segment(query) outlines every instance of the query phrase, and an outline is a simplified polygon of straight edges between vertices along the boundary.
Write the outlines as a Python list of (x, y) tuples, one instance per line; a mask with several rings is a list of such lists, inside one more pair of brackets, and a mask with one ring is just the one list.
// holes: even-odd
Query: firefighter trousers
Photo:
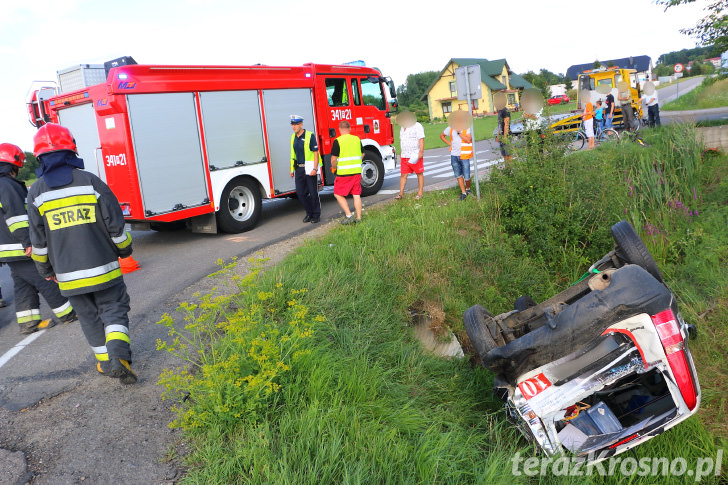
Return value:
[(34, 261), (27, 261), (5, 262), (10, 268), (14, 286), (16, 318), (21, 328), (35, 328), (41, 320), (39, 293), (43, 296), (57, 318), (62, 322), (72, 321), (75, 317), (72, 306), (67, 298), (61, 295), (58, 285), (54, 282), (45, 279), (39, 274)]
[(78, 316), (82, 330), (98, 361), (103, 364), (111, 359), (121, 359), (131, 362), (131, 356), (128, 313), (130, 309), (130, 302), (125, 283), (119, 277), (119, 283), (111, 287), (102, 290), (68, 297)]

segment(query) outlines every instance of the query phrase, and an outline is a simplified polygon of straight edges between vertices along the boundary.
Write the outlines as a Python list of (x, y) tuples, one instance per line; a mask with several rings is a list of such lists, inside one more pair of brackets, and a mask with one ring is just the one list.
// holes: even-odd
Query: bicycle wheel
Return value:
[(586, 143), (587, 139), (585, 133), (581, 131), (576, 132), (567, 134), (564, 135), (564, 140), (566, 147), (568, 151), (577, 151), (582, 149)]
[(619, 135), (617, 131), (611, 128), (605, 128), (601, 133), (599, 140), (600, 143), (610, 141), (615, 141), (619, 140)]

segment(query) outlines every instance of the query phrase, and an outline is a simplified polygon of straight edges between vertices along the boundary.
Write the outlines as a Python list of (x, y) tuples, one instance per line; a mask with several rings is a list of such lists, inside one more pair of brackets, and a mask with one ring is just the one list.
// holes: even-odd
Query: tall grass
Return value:
[[(210, 406), (208, 391), (194, 393), (178, 404), (180, 413), (205, 405), (211, 419), (203, 426), (185, 429), (190, 445), (188, 483), (565, 483), (564, 478), (513, 476), (511, 459), (517, 451), (530, 457), (538, 453), (506, 422), (501, 403), (491, 395), (493, 375), (469, 361), (439, 359), (423, 351), (410, 329), (410, 307), (418, 301), (443, 310), (446, 324), (456, 333), (467, 351), (471, 351), (461, 322), (463, 310), (479, 302), (495, 313), (511, 310), (514, 299), (524, 293), (542, 301), (569, 284), (594, 260), (612, 247), (607, 228), (627, 213), (644, 236), (646, 221), (653, 221), (672, 197), (686, 197), (695, 181), (702, 196), (699, 215), (669, 230), (666, 237), (671, 248), (689, 240), (694, 249), (674, 257), (656, 256), (669, 285), (676, 291), (687, 319), (700, 325), (701, 338), (691, 344), (703, 386), (704, 410), (693, 418), (636, 449), (637, 456), (686, 457), (691, 467), (700, 456), (715, 456), (716, 448), (727, 446), (710, 432), (725, 435), (725, 354), (728, 278), (721, 270), (728, 256), (727, 207), (725, 157), (704, 163), (689, 149), (695, 167), (686, 169), (676, 156), (663, 153), (687, 141), (688, 127), (672, 127), (646, 134), (650, 148), (603, 144), (596, 150), (565, 157), (554, 148), (515, 163), (483, 184), (481, 203), (471, 199), (458, 203), (456, 190), (431, 193), (421, 200), (407, 198), (384, 209), (367, 210), (362, 224), (333, 230), (319, 240), (308, 243), (258, 279), (242, 294), (207, 308), (226, 333), (210, 332), (211, 346), (202, 349), (206, 354), (222, 347), (226, 355), (249, 356), (250, 346), (237, 340), (257, 337), (271, 325), (288, 328), (290, 298), (265, 298), (265, 318), (244, 320), (249, 336), (228, 332), (232, 321), (264, 310), (255, 306), (263, 293), (297, 291), (293, 305), (308, 315), (323, 315), (311, 322), (312, 333), (299, 357), (270, 381), (279, 386), (253, 412), (229, 421), (227, 411)], [(544, 219), (529, 232), (514, 222), (528, 213), (506, 210), (517, 207), (520, 200)], [(651, 153), (671, 185), (652, 188), (656, 176), (640, 172), (657, 169), (640, 155)], [(622, 476), (577, 478), (572, 483), (622, 483)], [(628, 178), (637, 192), (646, 194), (638, 203), (629, 193)], [(629, 483), (655, 483), (655, 477), (633, 477)], [(670, 483), (695, 483), (687, 475)], [(706, 477), (702, 483), (716, 483), (717, 477)], [(646, 242), (653, 252), (656, 244), (647, 236)]]

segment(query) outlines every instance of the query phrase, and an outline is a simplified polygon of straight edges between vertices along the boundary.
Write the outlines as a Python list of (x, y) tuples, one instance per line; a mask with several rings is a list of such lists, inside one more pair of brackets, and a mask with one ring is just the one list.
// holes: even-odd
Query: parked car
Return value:
[(564, 95), (555, 95), (557, 96), (553, 96), (546, 101), (551, 105), (566, 104), (570, 102), (570, 98), (568, 96)]
[(464, 323), (468, 336), (484, 367), (495, 373), (494, 392), (505, 401), (507, 415), (529, 441), (535, 441), (547, 455), (570, 453), (591, 462), (597, 462), (636, 447), (697, 413), (701, 396), (697, 373), (687, 345), (689, 336), (696, 336), (695, 327), (687, 324), (680, 314), (675, 296), (663, 281), (658, 267), (629, 221), (622, 221), (611, 227), (616, 248), (594, 264), (580, 281), (538, 305), (528, 295), (517, 298), (512, 311), (493, 316), (483, 306), (475, 305), (464, 312)]

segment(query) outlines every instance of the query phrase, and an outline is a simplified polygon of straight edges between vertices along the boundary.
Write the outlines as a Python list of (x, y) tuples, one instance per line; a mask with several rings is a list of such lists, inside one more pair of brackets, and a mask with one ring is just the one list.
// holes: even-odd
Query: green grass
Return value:
[(723, 107), (728, 106), (728, 79), (723, 79), (706, 86), (704, 82), (704, 84), (695, 88), (677, 99), (668, 103), (661, 107), (661, 109), (673, 111), (677, 111)]
[[(517, 451), (529, 458), (536, 453), (506, 421), (501, 405), (491, 394), (493, 374), (467, 361), (439, 359), (423, 351), (411, 332), (409, 308), (414, 305), (442, 310), (445, 321), (471, 352), (462, 324), (462, 311), (479, 302), (495, 313), (511, 310), (513, 299), (525, 293), (540, 301), (565, 288), (584, 271), (592, 260), (612, 248), (607, 228), (627, 211), (659, 263), (668, 284), (677, 292), (684, 317), (698, 325), (700, 338), (690, 344), (700, 375), (704, 398), (700, 414), (636, 449), (636, 456), (686, 457), (691, 469), (699, 457), (715, 455), (728, 437), (725, 396), (728, 304), (728, 273), (723, 271), (728, 255), (728, 158), (721, 156), (703, 161), (692, 130), (677, 125), (644, 132), (650, 149), (631, 144), (607, 144), (563, 158), (555, 148), (546, 158), (531, 154), (528, 162), (518, 162), (482, 184), (482, 200), (459, 203), (454, 189), (428, 194), (419, 202), (408, 196), (398, 203), (366, 211), (362, 225), (334, 229), (320, 239), (304, 245), (226, 304), (202, 303), (212, 322), (238, 321), (249, 332), (258, 320), (239, 316), (246, 309), (260, 313), (260, 300), (276, 292), (291, 294), (266, 310), (265, 342), (283, 341), (271, 328), (286, 329), (306, 315), (293, 316), (286, 308), (302, 306), (326, 318), (316, 321), (306, 354), (290, 362), (290, 369), (275, 378), (281, 389), (267, 396), (255, 413), (227, 420), (227, 403), (241, 393), (216, 389), (213, 371), (200, 369), (199, 384), (181, 409), (206, 410), (207, 425), (186, 430), (190, 451), (184, 483), (567, 483), (559, 477), (512, 477), (510, 459)], [(210, 348), (202, 341), (204, 359), (229, 372), (224, 356), (250, 356), (250, 345), (227, 324), (218, 324)], [(519, 232), (519, 196), (547, 222)], [(668, 206), (677, 196), (701, 213), (689, 219)], [(647, 187), (654, 162), (664, 168), (666, 188)], [(619, 473), (612, 478), (582, 477), (572, 483), (624, 483)], [(660, 237), (645, 233), (647, 221), (664, 226)], [(655, 477), (632, 476), (629, 484), (655, 484)], [(690, 183), (699, 182), (694, 203), (684, 199), (692, 194)], [(669, 483), (695, 483), (688, 475)], [(245, 376), (254, 364), (246, 364), (239, 376)], [(628, 196), (629, 184), (635, 186), (638, 195)], [(705, 477), (702, 483), (717, 483), (716, 477)]]

